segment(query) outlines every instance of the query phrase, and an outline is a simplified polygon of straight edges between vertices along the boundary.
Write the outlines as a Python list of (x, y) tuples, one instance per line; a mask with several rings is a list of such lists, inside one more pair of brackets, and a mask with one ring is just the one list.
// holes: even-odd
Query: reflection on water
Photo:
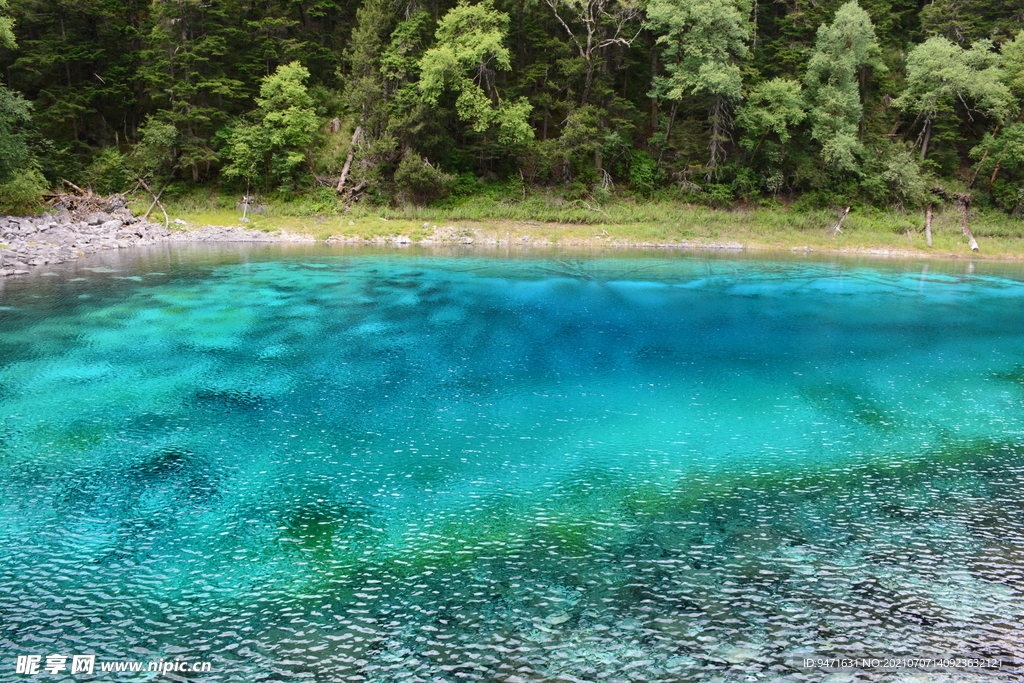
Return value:
[[(258, 249), (227, 252), (160, 251), (72, 267), (4, 285), (0, 313), (0, 538), (0, 680), (26, 680), (13, 669), (16, 654), (95, 653), (99, 659), (199, 659), (214, 662), (208, 680), (519, 681), (1000, 680), (1014, 678), (1024, 655), (1024, 346), (1024, 284), (1019, 274), (986, 267), (856, 264), (713, 259), (667, 254), (507, 257)], [(999, 668), (833, 669), (805, 665), (807, 658), (983, 658)]]

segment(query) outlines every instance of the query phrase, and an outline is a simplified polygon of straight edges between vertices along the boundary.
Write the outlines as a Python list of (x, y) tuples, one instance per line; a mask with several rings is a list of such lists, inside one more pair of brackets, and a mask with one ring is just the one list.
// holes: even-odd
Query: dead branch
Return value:
[(348, 151), (346, 161), (344, 165), (335, 191), (339, 194), (343, 193), (345, 183), (348, 177), (356, 148), (363, 130), (362, 126), (358, 125), (354, 131)]
[(165, 217), (165, 227), (169, 228), (169, 218), (165, 208), (159, 200), (161, 194), (166, 188), (169, 181), (161, 189), (159, 194), (153, 192), (153, 191), (145, 181), (144, 179), (138, 177), (138, 181), (142, 186), (153, 198), (153, 203), (147, 211), (142, 220), (146, 220), (154, 205), (159, 205)]
[(842, 232), (841, 228), (843, 223), (853, 207), (848, 206), (840, 213), (837, 223), (832, 227), (831, 232), (832, 236), (836, 236)]

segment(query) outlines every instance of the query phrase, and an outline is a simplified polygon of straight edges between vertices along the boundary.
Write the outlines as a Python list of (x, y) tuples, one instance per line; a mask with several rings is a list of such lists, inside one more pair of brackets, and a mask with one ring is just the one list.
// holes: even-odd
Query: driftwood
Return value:
[(76, 219), (83, 218), (93, 213), (110, 213), (126, 207), (127, 201), (124, 194), (114, 194), (107, 196), (95, 194), (91, 189), (83, 189), (66, 180), (61, 181), (75, 191), (73, 192), (57, 192), (46, 196), (47, 200), (57, 209), (67, 210)]
[(841, 228), (843, 223), (853, 207), (847, 206), (840, 214), (837, 222), (830, 231), (834, 237), (842, 232)]
[(933, 215), (932, 204), (928, 204), (926, 208), (925, 217), (925, 235), (927, 245), (930, 249), (933, 245), (932, 234), (932, 223)]
[(355, 129), (348, 152), (345, 164), (344, 165), (335, 191), (339, 194), (343, 193), (345, 184), (349, 174), (354, 157), (356, 146), (363, 131), (363, 127), (359, 124)]
[(76, 185), (65, 179), (62, 179), (62, 182), (66, 184), (75, 190), (79, 195), (83, 197), (88, 196), (94, 196), (92, 190), (84, 190)]

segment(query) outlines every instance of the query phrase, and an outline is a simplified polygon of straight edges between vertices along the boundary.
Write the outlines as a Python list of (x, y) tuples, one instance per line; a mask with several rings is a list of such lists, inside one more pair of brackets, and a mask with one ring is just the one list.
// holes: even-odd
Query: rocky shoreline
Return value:
[(278, 233), (267, 233), (230, 227), (209, 226), (189, 229), (183, 221), (174, 222), (185, 229), (173, 230), (164, 225), (150, 222), (133, 215), (126, 206), (115, 203), (102, 210), (58, 206), (54, 212), (39, 216), (17, 217), (0, 217), (0, 277), (28, 274), (31, 267), (67, 262), (98, 251), (151, 245), (168, 242), (276, 242), (292, 240)]

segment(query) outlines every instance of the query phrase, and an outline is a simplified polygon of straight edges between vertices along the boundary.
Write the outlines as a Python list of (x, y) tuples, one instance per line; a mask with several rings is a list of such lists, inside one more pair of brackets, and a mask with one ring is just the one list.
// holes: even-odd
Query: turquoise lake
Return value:
[[(173, 248), (95, 256), (0, 284), (0, 680), (499, 682), (996, 681), (1020, 676), (1024, 642), (1024, 264), (892, 262), (681, 253), (459, 252), (272, 246), (227, 249)], [(15, 672), (16, 655), (95, 654), (98, 661), (210, 661), (212, 673), (176, 679), (151, 673), (31, 676)], [(822, 667), (806, 659), (977, 658), (988, 666)]]

